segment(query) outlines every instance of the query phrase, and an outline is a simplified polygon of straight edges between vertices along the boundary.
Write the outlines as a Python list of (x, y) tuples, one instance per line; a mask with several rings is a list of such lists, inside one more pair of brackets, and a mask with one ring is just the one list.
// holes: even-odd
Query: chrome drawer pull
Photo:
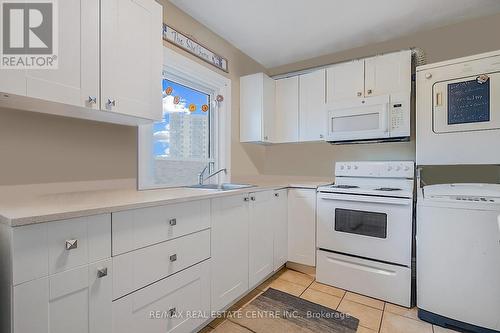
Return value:
[(252, 196), (251, 199), (252, 201), (256, 201), (256, 197), (254, 196)]
[(169, 220), (169, 224), (170, 226), (174, 226), (178, 223), (177, 222), (176, 218), (173, 218)]
[(108, 272), (108, 271), (107, 267), (103, 267), (105, 268), (98, 268), (97, 271), (97, 277), (100, 278), (107, 276)]
[(279, 193), (275, 193), (274, 195), (275, 197), (279, 197)]
[(243, 201), (244, 199), (244, 202), (248, 202), (249, 200), (249, 198), (248, 197), (244, 197)]
[(169, 258), (171, 262), (175, 262), (177, 259), (177, 254), (174, 254), (169, 257)]
[(76, 239), (72, 239), (70, 240), (66, 240), (65, 244), (66, 250), (70, 250), (75, 249), (78, 247), (78, 241)]

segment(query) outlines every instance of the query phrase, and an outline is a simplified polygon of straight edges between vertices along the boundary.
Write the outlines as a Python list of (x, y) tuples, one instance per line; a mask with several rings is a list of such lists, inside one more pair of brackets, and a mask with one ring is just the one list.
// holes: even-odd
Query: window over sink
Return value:
[[(229, 129), (230, 123), (227, 119), (229, 110), (226, 99), (230, 96), (229, 80), (210, 70), (170, 50), (164, 52), (170, 56), (164, 67), (162, 85), (163, 112), (161, 120), (148, 125), (139, 126), (139, 170), (138, 181), (139, 189), (188, 186), (198, 184), (198, 174), (208, 166), (207, 171), (212, 172), (219, 168), (225, 168), (229, 169), (228, 162), (230, 139)], [(215, 101), (218, 94), (224, 96), (224, 101), (220, 102)]]

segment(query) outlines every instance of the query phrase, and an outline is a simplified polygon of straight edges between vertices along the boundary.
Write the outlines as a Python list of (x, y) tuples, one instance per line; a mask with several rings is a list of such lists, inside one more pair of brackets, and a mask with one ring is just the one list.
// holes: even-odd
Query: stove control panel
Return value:
[(356, 177), (392, 178), (406, 178), (410, 179), (414, 178), (415, 169), (415, 165), (413, 161), (397, 161), (375, 162), (353, 162), (337, 162), (335, 165), (335, 176)]

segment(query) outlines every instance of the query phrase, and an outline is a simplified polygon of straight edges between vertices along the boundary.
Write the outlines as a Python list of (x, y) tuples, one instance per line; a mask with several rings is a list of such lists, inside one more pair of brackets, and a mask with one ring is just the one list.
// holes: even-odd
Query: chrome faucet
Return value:
[(208, 164), (198, 175), (198, 184), (201, 186), (205, 183), (203, 182), (217, 175), (222, 172), (224, 172), (226, 175), (227, 173), (227, 169), (225, 168), (221, 168), (221, 169), (210, 174), (206, 177), (204, 177), (204, 175), (207, 170), (209, 166)]

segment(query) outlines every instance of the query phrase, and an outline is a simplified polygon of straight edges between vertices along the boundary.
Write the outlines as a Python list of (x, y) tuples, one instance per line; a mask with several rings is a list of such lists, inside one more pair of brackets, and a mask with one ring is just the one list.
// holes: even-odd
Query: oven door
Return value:
[(381, 139), (390, 137), (390, 133), (388, 124), (389, 104), (389, 96), (382, 96), (366, 99), (360, 99), (336, 102), (327, 106), (328, 112), (328, 126), (327, 141), (334, 142)]
[(328, 193), (319, 192), (318, 197), (317, 234), (318, 248), (337, 252), (406, 266), (411, 266), (412, 221), (412, 199), (372, 196)]

